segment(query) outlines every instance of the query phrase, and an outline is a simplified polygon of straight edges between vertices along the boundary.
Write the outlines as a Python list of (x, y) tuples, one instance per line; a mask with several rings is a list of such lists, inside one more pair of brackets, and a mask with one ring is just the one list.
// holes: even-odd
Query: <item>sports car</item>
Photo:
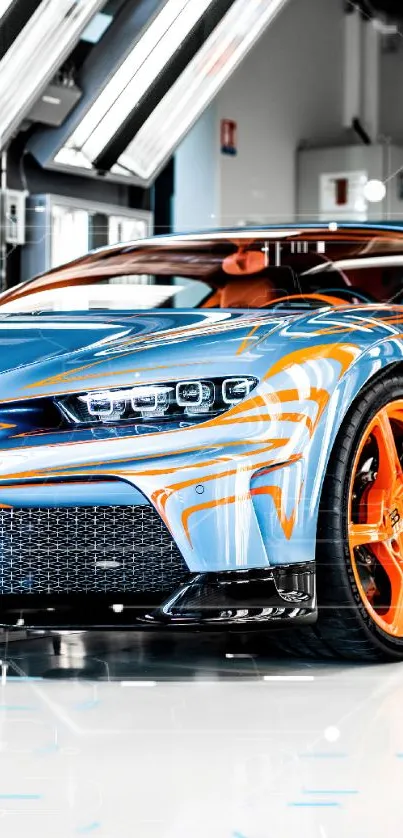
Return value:
[(300, 654), (339, 656), (361, 660), (403, 659), (403, 228), (333, 223), (159, 237), (101, 249), (0, 294), (0, 435), (0, 622), (4, 626), (68, 629), (89, 627), (259, 629), (273, 644)]

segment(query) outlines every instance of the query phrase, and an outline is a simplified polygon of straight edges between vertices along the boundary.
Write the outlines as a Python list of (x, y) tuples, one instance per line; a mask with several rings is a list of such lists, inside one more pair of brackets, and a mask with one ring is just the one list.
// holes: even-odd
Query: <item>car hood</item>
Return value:
[[(257, 332), (260, 326), (264, 327), (264, 335), (269, 334), (297, 315), (253, 311), (191, 310), (187, 311), (158, 310), (138, 313), (103, 313), (23, 315), (0, 315), (0, 381), (2, 402), (12, 398), (32, 398), (99, 387), (117, 387), (145, 380), (170, 379), (178, 376), (214, 375), (216, 365), (224, 365), (232, 375), (236, 355), (248, 347), (248, 336)], [(239, 357), (236, 369), (243, 366)]]

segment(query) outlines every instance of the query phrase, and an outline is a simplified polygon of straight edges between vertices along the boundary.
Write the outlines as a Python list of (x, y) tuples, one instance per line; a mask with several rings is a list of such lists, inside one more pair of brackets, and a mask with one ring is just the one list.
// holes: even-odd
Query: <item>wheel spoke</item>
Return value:
[(399, 458), (391, 422), (386, 407), (377, 415), (373, 430), (373, 434), (378, 445), (379, 457), (378, 474), (374, 485), (387, 491), (389, 494), (395, 492), (396, 482), (403, 486), (403, 470)]
[(372, 523), (356, 524), (354, 523), (349, 525), (349, 535), (350, 547), (353, 548), (375, 543), (382, 543), (387, 540), (388, 536), (382, 524), (378, 523)]
[(384, 542), (388, 537), (384, 522), (385, 498), (385, 490), (371, 487), (366, 497), (365, 504), (360, 511), (359, 522), (351, 522), (349, 526), (349, 539), (351, 548), (379, 542)]
[(400, 537), (397, 539), (372, 546), (374, 554), (382, 566), (388, 577), (391, 588), (390, 605), (388, 611), (382, 615), (383, 621), (388, 624), (390, 630), (395, 636), (403, 636), (403, 568), (402, 561), (403, 555), (402, 551), (403, 541)]

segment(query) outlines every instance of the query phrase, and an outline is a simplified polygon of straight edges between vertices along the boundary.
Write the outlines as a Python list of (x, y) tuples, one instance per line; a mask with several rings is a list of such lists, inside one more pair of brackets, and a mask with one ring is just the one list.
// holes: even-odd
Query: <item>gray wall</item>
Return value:
[(216, 103), (212, 104), (204, 113), (178, 150), (175, 160), (175, 189), (174, 212), (174, 230), (184, 232), (191, 230), (202, 230), (217, 226), (219, 222), (218, 184), (217, 129)]
[(403, 139), (402, 146), (387, 145), (384, 150), (385, 164), (385, 178), (387, 189), (387, 194), (385, 202), (388, 220), (403, 222), (403, 191), (402, 193), (403, 183), (402, 179), (403, 171)]
[[(298, 215), (307, 221), (316, 221), (320, 212), (320, 175), (324, 173), (341, 172), (353, 172), (361, 169), (367, 172), (369, 179), (384, 180), (386, 175), (385, 168), (385, 149), (379, 145), (368, 146), (342, 147), (305, 150), (300, 152), (298, 156), (298, 176), (297, 180), (298, 188)], [(368, 220), (381, 220), (386, 209), (386, 204), (368, 204)]]
[(224, 224), (238, 223), (243, 220), (261, 222), (292, 220), (295, 214), (296, 186), (296, 148), (302, 140), (311, 138), (324, 143), (340, 132), (342, 115), (343, 57), (343, 8), (341, 0), (291, 0), (254, 49), (218, 96), (218, 117), (239, 121), (239, 153), (237, 158), (221, 157), (220, 175), (221, 183), (221, 217)]
[(382, 54), (381, 67), (381, 90), (380, 113), (380, 124), (381, 132), (385, 137), (389, 137), (394, 143), (403, 144), (403, 100), (402, 96), (403, 84), (403, 38), (396, 42), (397, 48), (397, 52), (387, 52)]
[[(217, 97), (215, 102), (184, 141), (177, 154), (176, 203), (176, 229), (196, 228), (247, 223), (294, 219), (296, 210), (296, 149), (302, 140), (314, 138), (316, 142), (329, 142), (340, 133), (342, 121), (343, 57), (343, 0), (290, 0)], [(220, 119), (237, 120), (239, 149), (237, 158), (220, 154)]]
[[(370, 208), (370, 216), (402, 219), (403, 202), (400, 198), (400, 183), (396, 173), (403, 164), (403, 39), (398, 39), (396, 52), (382, 51), (380, 59), (380, 142), (385, 144), (384, 153), (371, 155), (352, 132), (343, 130), (344, 30), (344, 0), (290, 0), (217, 97), (215, 102), (184, 141), (177, 154), (178, 167), (176, 189), (176, 229), (298, 220), (298, 214), (313, 217), (318, 200), (318, 177), (305, 189), (298, 207), (298, 147), (335, 147), (356, 145), (356, 153), (335, 151), (323, 161), (326, 171), (367, 168), (371, 176), (388, 178), (388, 196), (384, 205)], [(238, 124), (238, 156), (229, 158), (220, 153), (220, 119), (235, 120)]]
[(397, 52), (387, 52), (382, 55), (381, 72), (381, 110), (380, 115), (382, 136), (386, 139), (385, 158), (385, 165), (388, 191), (386, 200), (389, 219), (397, 221), (403, 221), (403, 202), (401, 198), (401, 172), (403, 165), (403, 98), (402, 94), (403, 86), (403, 39), (399, 38), (396, 42)]

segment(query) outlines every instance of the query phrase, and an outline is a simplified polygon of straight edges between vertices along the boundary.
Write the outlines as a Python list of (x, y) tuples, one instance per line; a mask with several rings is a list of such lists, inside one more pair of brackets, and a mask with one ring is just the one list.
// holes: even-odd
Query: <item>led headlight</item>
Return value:
[(199, 415), (204, 413), (208, 413), (214, 404), (215, 398), (215, 386), (213, 382), (188, 381), (179, 383), (176, 388), (176, 402), (179, 407), (184, 407), (186, 415)]
[(146, 419), (148, 415), (155, 416), (163, 415), (168, 411), (170, 403), (170, 398), (173, 388), (155, 386), (155, 387), (134, 388), (131, 392), (131, 405), (134, 413), (140, 412)]
[(254, 386), (252, 380), (244, 377), (245, 378), (232, 378), (224, 380), (222, 388), (223, 390), (223, 399), (226, 404), (231, 405), (237, 404), (246, 397)]
[(109, 419), (115, 416), (119, 417), (124, 409), (125, 407), (125, 401), (107, 392), (103, 392), (99, 393), (95, 393), (83, 398), (85, 402), (86, 402), (89, 414), (94, 417)]
[(190, 405), (197, 406), (201, 405), (203, 398), (203, 384), (199, 381), (188, 381), (179, 383), (176, 388), (176, 400), (178, 405), (185, 407)]
[(197, 379), (164, 384), (142, 385), (116, 390), (97, 391), (59, 398), (56, 403), (69, 421), (78, 424), (113, 424), (129, 421), (163, 420), (164, 422), (201, 421), (224, 412), (232, 406), (241, 402), (258, 385), (258, 379), (250, 376), (220, 379), (204, 380)]

